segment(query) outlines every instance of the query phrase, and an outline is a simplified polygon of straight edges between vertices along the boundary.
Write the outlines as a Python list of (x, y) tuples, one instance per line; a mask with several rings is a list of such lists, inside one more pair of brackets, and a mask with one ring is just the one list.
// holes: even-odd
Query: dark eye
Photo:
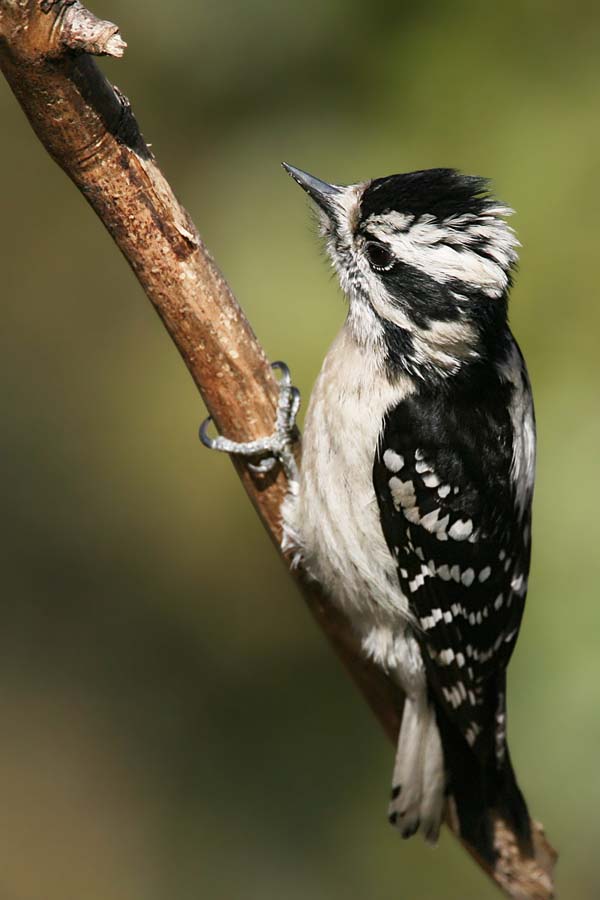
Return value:
[(365, 247), (365, 251), (369, 262), (372, 267), (377, 270), (387, 270), (391, 268), (394, 262), (394, 257), (391, 251), (386, 245), (376, 242), (368, 242)]

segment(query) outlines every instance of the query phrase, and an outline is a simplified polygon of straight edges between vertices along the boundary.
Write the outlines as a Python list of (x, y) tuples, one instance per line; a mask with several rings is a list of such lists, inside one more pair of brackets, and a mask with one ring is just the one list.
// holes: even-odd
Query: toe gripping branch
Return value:
[(297, 388), (292, 385), (290, 371), (285, 363), (278, 361), (271, 364), (272, 368), (281, 372), (279, 383), (279, 395), (275, 431), (269, 436), (252, 441), (238, 443), (221, 436), (212, 439), (208, 434), (208, 428), (212, 420), (210, 416), (200, 426), (199, 436), (204, 446), (210, 449), (247, 457), (265, 457), (256, 463), (248, 463), (249, 468), (256, 473), (265, 474), (271, 471), (278, 461), (280, 462), (292, 487), (298, 482), (298, 469), (292, 448), (294, 438), (295, 420), (300, 404), (300, 394)]

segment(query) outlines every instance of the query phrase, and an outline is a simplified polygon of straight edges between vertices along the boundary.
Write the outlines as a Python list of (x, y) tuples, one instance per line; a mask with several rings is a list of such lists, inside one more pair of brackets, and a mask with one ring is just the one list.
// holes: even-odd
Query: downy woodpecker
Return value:
[(518, 241), (504, 218), (512, 211), (490, 196), (486, 180), (444, 168), (389, 176), (347, 186), (331, 185), (285, 163), (285, 168), (316, 204), (328, 253), (349, 303), (346, 321), (328, 353), (311, 397), (305, 423), (301, 471), (296, 473), (289, 439), (299, 399), (285, 368), (276, 435), (248, 445), (202, 436), (207, 446), (264, 458), (257, 468), (266, 472), (276, 456), (284, 464), (292, 483), (283, 510), (285, 543), (353, 622), (366, 654), (395, 680), (406, 696), (394, 767), (389, 817), (405, 838), (420, 830), (430, 842), (437, 839), (447, 796), (453, 804), (462, 835), (490, 862), (495, 856), (491, 813), (507, 820), (526, 846), (530, 843), (528, 812), (512, 769), (506, 739), (506, 669), (518, 635), (527, 587), (535, 458), (535, 423), (526, 365), (507, 323), (507, 305)]

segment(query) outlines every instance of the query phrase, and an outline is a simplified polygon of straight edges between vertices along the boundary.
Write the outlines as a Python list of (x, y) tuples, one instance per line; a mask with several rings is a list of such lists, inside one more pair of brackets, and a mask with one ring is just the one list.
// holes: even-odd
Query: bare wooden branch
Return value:
[[(126, 45), (114, 24), (99, 20), (75, 0), (0, 0), (0, 67), (43, 145), (85, 196), (115, 240), (174, 341), (220, 431), (235, 440), (253, 440), (272, 431), (278, 388), (267, 360), (249, 324), (185, 210), (178, 203), (142, 137), (126, 97), (108, 83), (88, 54), (122, 56)], [(298, 569), (295, 573), (307, 604), (390, 738), (396, 741), (402, 706), (398, 688), (364, 658), (349, 622)], [(477, 860), (509, 897), (519, 900), (549, 900), (553, 895), (552, 874), (556, 856), (540, 825), (533, 824), (535, 856), (527, 859), (505, 823), (497, 819), (496, 840), (499, 856), (494, 869)], [(279, 510), (286, 488), (284, 475), (255, 476), (243, 461), (233, 461), (241, 481), (277, 548), (281, 537)], [(457, 831), (449, 813), (448, 826)]]

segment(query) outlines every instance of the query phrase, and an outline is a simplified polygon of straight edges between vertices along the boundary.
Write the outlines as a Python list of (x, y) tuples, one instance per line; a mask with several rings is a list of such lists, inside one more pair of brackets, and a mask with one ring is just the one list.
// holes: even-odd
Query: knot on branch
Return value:
[[(62, 50), (66, 48), (76, 51), (84, 52), (94, 55), (106, 55), (119, 58), (123, 56), (127, 45), (120, 35), (118, 26), (109, 21), (101, 20), (88, 10), (77, 0), (62, 0), (62, 7), (57, 20), (57, 27), (59, 31), (59, 45)], [(41, 7), (43, 12), (50, 12), (58, 0), (44, 0)]]

